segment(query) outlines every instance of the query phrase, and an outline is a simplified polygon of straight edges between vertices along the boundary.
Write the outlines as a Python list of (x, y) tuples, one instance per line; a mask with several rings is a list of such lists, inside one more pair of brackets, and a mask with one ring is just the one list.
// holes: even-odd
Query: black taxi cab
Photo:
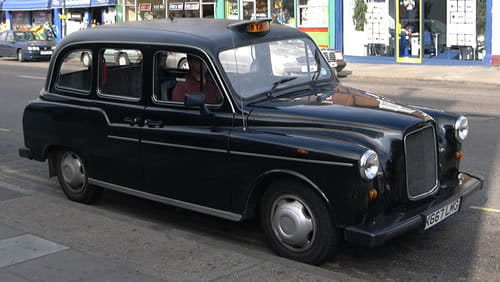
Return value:
[[(74, 33), (63, 40), (51, 61), (45, 85), (38, 97), (26, 106), (23, 117), (24, 145), (19, 151), (20, 156), (39, 161), (48, 161), (49, 175), (58, 177), (61, 188), (70, 200), (89, 203), (97, 197), (102, 189), (109, 189), (234, 221), (258, 217), (271, 248), (281, 256), (312, 264), (319, 264), (335, 253), (339, 241), (343, 240), (371, 247), (377, 246), (409, 230), (431, 228), (470, 203), (482, 186), (482, 178), (460, 171), (461, 148), (469, 129), (466, 117), (436, 110), (402, 105), (372, 94), (340, 85), (321, 51), (310, 37), (298, 30), (264, 20), (242, 22), (210, 19), (169, 19), (164, 20), (107, 25)], [(117, 53), (138, 54), (132, 59), (120, 63), (106, 55)], [(81, 54), (91, 54), (89, 63), (82, 63)], [(179, 58), (187, 58), (188, 66), (179, 67)]]

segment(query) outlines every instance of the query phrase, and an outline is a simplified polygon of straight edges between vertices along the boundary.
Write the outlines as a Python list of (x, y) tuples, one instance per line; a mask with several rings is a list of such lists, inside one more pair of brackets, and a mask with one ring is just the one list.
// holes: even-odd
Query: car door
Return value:
[[(141, 144), (141, 150), (146, 189), (150, 193), (177, 200), (174, 204), (186, 207), (188, 202), (202, 207), (201, 211), (218, 213), (214, 209), (221, 210), (229, 210), (231, 205), (230, 194), (224, 184), (225, 175), (230, 174), (230, 163), (228, 153), (228, 138), (233, 125), (233, 111), (214, 73), (213, 68), (209, 67), (208, 60), (200, 54), (182, 53), (157, 50), (153, 57), (153, 67), (154, 71), (152, 100), (145, 110), (144, 115), (144, 126)], [(200, 110), (200, 107), (185, 107), (182, 99), (186, 92), (201, 92), (205, 94), (209, 113)], [(200, 74), (199, 87), (190, 88), (187, 84), (191, 83), (190, 74), (193, 70), (193, 66), (189, 63), (190, 70), (181, 69), (185, 58), (197, 58), (200, 65)]]
[[(117, 187), (122, 188), (142, 189), (143, 180), (140, 159), (140, 146), (141, 130), (143, 119), (142, 115), (144, 110), (144, 65), (141, 57), (147, 49), (142, 49), (138, 47), (124, 46), (114, 46), (110, 47), (103, 45), (97, 49), (97, 58), (92, 61), (97, 65), (98, 73), (96, 96), (94, 103), (94, 109), (102, 113), (106, 120), (105, 128), (95, 128), (100, 131), (103, 139), (99, 143), (103, 145), (96, 149), (93, 159), (97, 166), (94, 172), (94, 176), (100, 185), (110, 188)], [(140, 54), (141, 58), (120, 66), (113, 58), (109, 58), (103, 54), (122, 52), (127, 52), (127, 50), (133, 50)]]
[(7, 31), (5, 31), (0, 33), (0, 57), (6, 56), (6, 54), (4, 54), (5, 44), (7, 43), (6, 41)]
[(6, 41), (4, 47), (4, 53), (9, 57), (16, 57), (16, 44), (15, 40), (14, 33), (10, 31), (10, 32), (7, 33)]

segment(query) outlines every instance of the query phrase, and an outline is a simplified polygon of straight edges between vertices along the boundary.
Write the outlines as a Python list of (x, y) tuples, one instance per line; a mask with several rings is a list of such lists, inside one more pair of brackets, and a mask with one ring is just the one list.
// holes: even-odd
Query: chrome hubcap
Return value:
[(90, 64), (90, 57), (88, 55), (84, 55), (83, 59), (83, 63), (86, 67), (87, 66)]
[(82, 162), (79, 157), (75, 154), (70, 152), (66, 152), (61, 159), (61, 170), (62, 176), (64, 180), (67, 185), (73, 192), (77, 193), (82, 191), (84, 187), (85, 181), (85, 169)]
[(310, 247), (314, 240), (316, 228), (315, 220), (309, 208), (300, 198), (292, 195), (287, 195), (280, 197), (274, 202), (272, 207), (271, 222), (273, 230), (283, 245), (295, 251), (300, 250), (304, 250)]

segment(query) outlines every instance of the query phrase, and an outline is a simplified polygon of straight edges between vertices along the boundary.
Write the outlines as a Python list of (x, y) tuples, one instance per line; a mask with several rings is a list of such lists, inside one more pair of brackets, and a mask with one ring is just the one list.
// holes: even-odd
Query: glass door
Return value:
[(396, 30), (396, 61), (406, 63), (422, 63), (423, 52), (422, 45), (422, 14), (423, 6), (422, 4), (423, 0), (395, 0), (397, 9), (396, 14), (396, 19), (397, 23)]
[(242, 6), (240, 18), (244, 20), (249, 20), (256, 19), (256, 1), (254, 0), (242, 0)]
[(207, 3), (203, 3), (202, 6), (201, 17), (204, 18), (215, 18), (215, 4), (214, 2), (211, 2)]

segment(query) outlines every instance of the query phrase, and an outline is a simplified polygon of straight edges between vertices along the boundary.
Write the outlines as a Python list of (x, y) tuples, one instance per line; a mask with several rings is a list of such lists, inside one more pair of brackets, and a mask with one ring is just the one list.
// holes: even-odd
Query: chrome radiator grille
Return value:
[(334, 61), (336, 60), (335, 53), (335, 52), (328, 51), (324, 51), (323, 53), (327, 60), (330, 61)]
[(435, 191), (438, 186), (437, 153), (435, 132), (434, 127), (428, 126), (412, 132), (405, 136), (405, 149), (406, 181), (407, 191), (409, 199), (414, 200), (422, 198)]

